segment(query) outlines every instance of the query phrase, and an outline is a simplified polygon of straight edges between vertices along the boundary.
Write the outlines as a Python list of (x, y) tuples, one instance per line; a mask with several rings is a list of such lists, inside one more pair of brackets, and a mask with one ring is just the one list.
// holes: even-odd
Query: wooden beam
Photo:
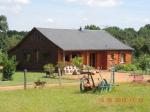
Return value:
[(63, 61), (65, 64), (65, 51), (63, 51)]

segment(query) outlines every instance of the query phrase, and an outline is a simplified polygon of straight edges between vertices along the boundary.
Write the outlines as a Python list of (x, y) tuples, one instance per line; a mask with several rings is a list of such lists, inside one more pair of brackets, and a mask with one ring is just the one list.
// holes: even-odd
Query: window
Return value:
[(31, 55), (32, 54), (28, 53), (23, 54), (25, 55), (25, 60), (26, 62), (30, 62), (31, 60)]
[(126, 58), (125, 53), (121, 53), (120, 62), (121, 63), (125, 63), (126, 59), (124, 58)]
[(38, 64), (39, 60), (39, 52), (40, 51), (36, 50), (36, 61)]
[(77, 55), (77, 54), (72, 54), (72, 59), (78, 56)]
[(65, 55), (65, 61), (68, 61), (69, 63), (70, 59), (70, 55)]
[(114, 60), (114, 53), (111, 53), (111, 60)]
[(78, 52), (74, 52), (76, 53), (72, 53), (72, 59), (76, 57), (80, 57), (81, 54)]
[(50, 54), (47, 52), (43, 53), (42, 54), (42, 58), (45, 59), (49, 58)]

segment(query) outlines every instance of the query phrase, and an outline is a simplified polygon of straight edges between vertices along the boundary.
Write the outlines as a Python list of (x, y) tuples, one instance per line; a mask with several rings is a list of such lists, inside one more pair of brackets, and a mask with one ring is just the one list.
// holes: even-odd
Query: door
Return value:
[(90, 58), (89, 56), (90, 60), (90, 66), (95, 67), (96, 67), (96, 54), (94, 53), (90, 53)]

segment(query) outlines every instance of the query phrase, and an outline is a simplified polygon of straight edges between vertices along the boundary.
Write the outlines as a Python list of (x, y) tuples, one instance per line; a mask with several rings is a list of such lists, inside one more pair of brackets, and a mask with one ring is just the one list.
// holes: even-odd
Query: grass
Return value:
[[(51, 84), (55, 83), (58, 83), (59, 79), (58, 81), (58, 77), (54, 78), (43, 78), (44, 75), (45, 77), (45, 73), (35, 72), (28, 72), (27, 75), (27, 84), (32, 84), (36, 81), (40, 79), (40, 80), (45, 81), (48, 83), (53, 83)], [(24, 76), (23, 72), (16, 72), (13, 76), (13, 80), (11, 81), (1, 81), (2, 74), (0, 74), (0, 86), (4, 86), (17, 85), (22, 85), (24, 81)], [(73, 82), (78, 82), (76, 80), (72, 80), (62, 79), (63, 84), (64, 83)]]
[[(150, 90), (149, 86), (138, 85), (126, 84), (121, 84), (115, 88), (112, 92), (99, 94), (99, 93), (94, 94), (89, 92), (90, 93), (83, 93), (85, 94), (79, 92), (79, 87), (76, 86), (66, 87), (47, 88), (41, 89), (30, 89), (26, 91), (21, 90), (11, 91), (1, 91), (0, 94), (0, 112), (149, 112), (150, 110), (150, 105), (149, 107), (150, 102), (150, 98), (149, 96)], [(119, 99), (117, 98), (127, 98), (128, 100), (127, 102), (119, 101), (121, 102), (116, 102), (115, 99)], [(142, 97), (143, 101), (138, 103), (137, 99)], [(114, 100), (115, 101), (111, 101), (113, 102), (107, 101), (109, 97), (110, 100), (110, 98)], [(128, 99), (133, 99), (134, 97), (135, 101), (128, 101), (130, 100)], [(104, 99), (104, 102), (102, 102), (102, 99)]]

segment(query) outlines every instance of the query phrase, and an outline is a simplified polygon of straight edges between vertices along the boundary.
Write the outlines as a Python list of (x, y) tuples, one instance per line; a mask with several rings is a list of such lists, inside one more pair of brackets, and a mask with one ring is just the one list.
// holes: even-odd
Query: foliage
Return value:
[(20, 42), (23, 37), (28, 33), (23, 31), (18, 32), (20, 31), (10, 30), (8, 29), (8, 25), (6, 16), (2, 15), (0, 15), (0, 49), (1, 49), (5, 52), (12, 48), (12, 47), (17, 46), (15, 45), (19, 43), (17, 42)]
[(121, 29), (118, 27), (110, 27), (103, 29), (107, 31), (115, 37), (124, 43), (128, 45), (129, 45), (135, 49), (135, 51), (134, 55), (137, 57), (138, 57), (144, 54), (150, 54), (150, 24), (149, 24), (145, 25), (146, 26), (140, 28), (139, 31), (136, 31), (132, 28)]
[(24, 31), (20, 31), (12, 30), (8, 30), (7, 33), (8, 37), (13, 37), (11, 36), (18, 35), (19, 36), (18, 39), (22, 39), (25, 35), (27, 35), (28, 32)]
[(7, 20), (6, 16), (2, 15), (0, 15), (0, 31), (5, 32), (7, 32), (8, 28)]
[(59, 61), (56, 66), (59, 68), (60, 68), (61, 74), (63, 74), (64, 70), (64, 68), (67, 64), (63, 61)]
[(124, 66), (124, 70), (127, 71), (136, 71), (137, 69), (137, 67), (133, 64), (128, 64)]
[(137, 70), (137, 67), (133, 64), (125, 64), (127, 65), (121, 64), (119, 64), (115, 66), (115, 70), (118, 71), (133, 71)]
[(17, 63), (16, 62), (16, 58), (14, 57), (9, 58), (7, 54), (6, 53), (2, 53), (2, 51), (0, 51), (0, 63), (3, 67), (3, 71), (2, 69), (3, 73), (2, 78), (3, 81), (9, 80), (12, 80), (12, 76), (15, 72), (16, 71), (16, 67)]
[(16, 69), (16, 59), (14, 58), (7, 59), (7, 57), (4, 61), (3, 75), (3, 79), (1, 79), (5, 81), (8, 80), (12, 80), (12, 75), (15, 73)]
[(52, 75), (55, 70), (55, 68), (53, 64), (47, 64), (43, 66), (44, 71), (48, 74), (51, 75)]
[(83, 69), (84, 70), (93, 70), (95, 68), (91, 66), (86, 65), (88, 66), (84, 66)]
[(122, 64), (118, 64), (116, 65), (115, 66), (115, 71), (119, 71), (124, 70), (124, 65)]
[(0, 15), (0, 49), (6, 50), (5, 49), (5, 48), (7, 45), (6, 41), (5, 41), (7, 38), (7, 29), (8, 31), (7, 19), (4, 15)]
[(7, 46), (8, 51), (9, 49), (14, 47), (15, 46), (20, 42), (21, 38), (19, 35), (15, 35), (10, 38), (7, 38), (6, 42), (9, 43)]
[(89, 30), (100, 30), (100, 27), (95, 25), (86, 25), (84, 28), (84, 29)]
[(150, 69), (150, 55), (144, 55), (140, 57), (139, 56), (138, 63), (139, 61), (139, 66), (142, 70), (146, 71), (144, 70)]
[(72, 61), (73, 65), (74, 65), (80, 69), (82, 69), (83, 59), (82, 57), (76, 57), (72, 59)]

